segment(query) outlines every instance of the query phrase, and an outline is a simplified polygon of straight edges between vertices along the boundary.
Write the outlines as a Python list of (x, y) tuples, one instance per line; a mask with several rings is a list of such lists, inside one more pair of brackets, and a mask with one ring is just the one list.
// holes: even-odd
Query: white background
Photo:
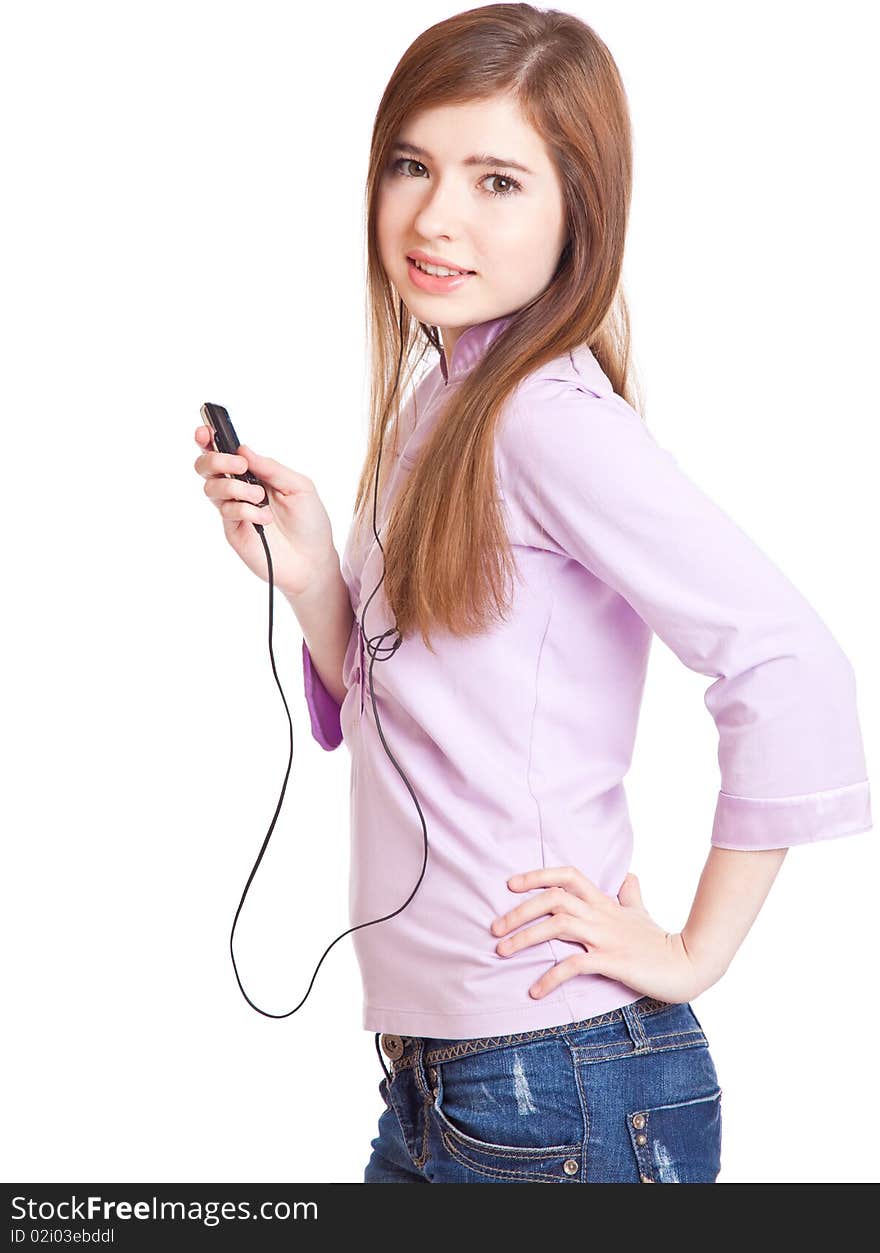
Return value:
[[(349, 936), (331, 949), (301, 1010), (277, 1022), (252, 1011), (236, 985), (228, 948), (232, 918), (276, 807), (289, 755), (289, 729), (267, 652), (268, 589), (235, 558), (193, 465), (200, 403), (225, 403), (243, 441), (314, 478), (343, 546), (367, 432), (362, 196), (373, 116), (388, 77), (413, 37), (456, 9), (412, 0), (327, 8), (280, 3), (81, 3), (4, 6), (0, 37), (3, 168), (2, 391), (5, 502), (3, 951), (5, 973), (2, 1177), (8, 1180), (360, 1182), (382, 1105), (373, 1035), (361, 1028), (360, 981)], [(634, 200), (625, 276), (650, 429), (809, 598), (854, 663), (870, 775), (877, 737), (876, 580), (877, 488), (875, 83), (870, 5), (794, 3), (598, 3), (570, 5), (610, 45), (629, 93), (637, 148)], [(695, 1001), (724, 1088), (722, 1182), (875, 1180), (879, 1162), (870, 1101), (878, 1028), (875, 944), (878, 849), (874, 832), (791, 849), (766, 905), (724, 979)], [(302, 689), (301, 634), (289, 605), (276, 598), (275, 655), (294, 721), (294, 759), (284, 808), (236, 930), (236, 962), (251, 999), (280, 1014), (301, 1001), (322, 952), (347, 925), (348, 749), (326, 754), (310, 736)], [(628, 793), (636, 837), (634, 864), (650, 912), (669, 930), (682, 928), (707, 853), (718, 780), (715, 728), (701, 700), (706, 685), (656, 639)]]

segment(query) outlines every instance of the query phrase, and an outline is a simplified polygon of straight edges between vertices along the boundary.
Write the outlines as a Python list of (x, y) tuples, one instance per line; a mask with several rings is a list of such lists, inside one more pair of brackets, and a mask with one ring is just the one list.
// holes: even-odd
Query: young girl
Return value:
[[(265, 524), (276, 579), (302, 626), (305, 689), (314, 737), (330, 751), (344, 740), (352, 756), (352, 933), (364, 983), (363, 1027), (376, 1033), (385, 1105), (364, 1182), (711, 1182), (720, 1170), (721, 1090), (706, 1036), (689, 1002), (721, 977), (758, 914), (788, 847), (870, 829), (870, 800), (851, 667), (822, 620), (780, 571), (652, 438), (634, 404), (621, 273), (631, 190), (631, 133), (625, 91), (607, 46), (575, 16), (505, 3), (460, 13), (422, 33), (396, 66), (375, 118), (367, 193), (368, 285), (373, 373), (370, 440), (341, 564), (326, 513), (309, 478), (243, 446), (238, 457), (206, 451), (195, 461), (233, 548), (260, 578), (268, 573), (253, 521)], [(721, 782), (708, 857), (686, 925), (673, 935), (651, 920), (629, 867), (634, 842), (624, 792), (653, 632), (693, 670), (713, 678), (704, 700), (718, 727)], [(248, 467), (266, 484), (269, 497), (233, 477)], [(418, 366), (433, 348), (440, 356), (410, 389)]]

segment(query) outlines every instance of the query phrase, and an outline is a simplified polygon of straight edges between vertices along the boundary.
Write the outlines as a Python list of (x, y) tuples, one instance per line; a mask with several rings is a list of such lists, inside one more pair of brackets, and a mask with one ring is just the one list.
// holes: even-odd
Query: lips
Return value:
[(438, 257), (425, 253), (420, 250), (415, 250), (406, 255), (409, 259), (436, 266), (458, 271), (467, 274), (477, 273), (450, 260)]
[(436, 295), (451, 294), (460, 291), (467, 283), (470, 278), (477, 277), (475, 273), (459, 272), (444, 276), (434, 275), (425, 270), (420, 269), (415, 261), (408, 258), (407, 265), (409, 282), (422, 291)]

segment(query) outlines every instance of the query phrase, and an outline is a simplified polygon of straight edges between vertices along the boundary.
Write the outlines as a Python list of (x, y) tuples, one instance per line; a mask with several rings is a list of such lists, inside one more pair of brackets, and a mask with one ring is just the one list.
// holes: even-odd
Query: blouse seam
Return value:
[[(399, 1006), (378, 1005), (372, 1002), (364, 1001), (364, 1008), (393, 1014), (405, 1014), (409, 1016), (450, 1018), (457, 1017), (486, 1017), (499, 1014), (507, 1014), (513, 1011), (522, 1011), (522, 1004), (518, 1001), (505, 1006), (491, 1009), (484, 1009), (480, 1008), (465, 1010), (416, 1010), (408, 1008), (403, 1009)], [(593, 1001), (593, 993), (588, 991), (573, 998), (576, 1005), (581, 1000)], [(564, 987), (560, 984), (559, 991), (564, 995)], [(571, 1009), (571, 1005), (566, 999), (566, 1007)], [(557, 1025), (571, 1025), (569, 1024), (553, 1024)], [(603, 1013), (608, 1011), (598, 1011)]]
[(812, 800), (826, 796), (833, 796), (840, 793), (864, 788), (869, 782), (867, 778), (855, 783), (808, 793), (790, 795), (779, 797), (750, 797), (733, 794), (720, 789), (719, 795), (731, 800), (744, 801), (755, 804), (778, 804), (782, 805), (801, 800)]
[(796, 839), (789, 843), (757, 844), (733, 843), (722, 839), (709, 841), (716, 847), (731, 849), (735, 851), (765, 851), (770, 849), (791, 848), (864, 833), (873, 830), (873, 822), (867, 825), (857, 826), (842, 824), (837, 827), (824, 830), (808, 836), (803, 839)]
[[(542, 868), (546, 866), (547, 861), (544, 843), (543, 823), (540, 802), (533, 790), (530, 779), (537, 709), (539, 704), (539, 692), (541, 665), (545, 643), (548, 635), (556, 603), (558, 582), (562, 575), (561, 566), (553, 583), (547, 618), (538, 649), (535, 672), (533, 709), (530, 721), (528, 752), (526, 770), (526, 785), (535, 805), (538, 821), (539, 842)], [(568, 997), (568, 990), (564, 983), (559, 985), (559, 991), (567, 1010), (571, 1013), (572, 1007)], [(554, 952), (552, 938), (545, 941), (556, 964), (560, 957)]]

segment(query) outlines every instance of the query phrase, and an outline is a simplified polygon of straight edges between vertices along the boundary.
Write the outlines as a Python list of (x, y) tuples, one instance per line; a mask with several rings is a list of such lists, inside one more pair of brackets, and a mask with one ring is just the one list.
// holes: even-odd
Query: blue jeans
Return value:
[(575, 1023), (504, 1036), (464, 1040), (381, 1035), (382, 1051), (392, 1060), (390, 1072), (379, 1052), (380, 1034), (376, 1033), (377, 1052), (386, 1072), (378, 1087), (385, 1104), (364, 1176), (364, 1183), (714, 1183), (721, 1166), (721, 1090), (705, 1034), (689, 1003), (668, 1003), (648, 996), (629, 1004)]

